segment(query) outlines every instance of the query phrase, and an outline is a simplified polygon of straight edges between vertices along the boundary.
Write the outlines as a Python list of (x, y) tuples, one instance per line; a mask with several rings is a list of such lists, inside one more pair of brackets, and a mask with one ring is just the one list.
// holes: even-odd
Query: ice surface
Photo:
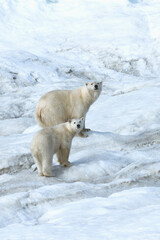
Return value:
[[(12, 201), (16, 198), (23, 207), (23, 210), (20, 215), (18, 207), (16, 208), (16, 217), (20, 219), (22, 223), (14, 223), (6, 227), (1, 228), (0, 233), (3, 240), (6, 236), (10, 239), (15, 239), (19, 240), (23, 238), (26, 239), (42, 239), (46, 238), (51, 239), (68, 239), (69, 237), (72, 239), (117, 239), (117, 238), (121, 240), (126, 238), (131, 239), (159, 239), (159, 223), (160, 219), (159, 212), (160, 208), (159, 201), (160, 193), (159, 188), (147, 188), (137, 188), (113, 194), (107, 198), (97, 197), (89, 199), (85, 199), (61, 205), (62, 206), (50, 206), (49, 211), (47, 211), (47, 206), (41, 206), (41, 209), (45, 209), (45, 213), (38, 219), (38, 223), (31, 220), (31, 214), (37, 206), (26, 209), (24, 205), (24, 201), (26, 194), (24, 193), (17, 196), (12, 196)], [(39, 193), (35, 198), (39, 197)], [(129, 235), (133, 238), (128, 238)]]
[[(120, 239), (147, 240), (160, 240), (160, 206), (159, 202), (160, 194), (160, 104), (160, 52), (159, 48), (160, 42), (160, 2), (156, 0), (110, 0), (106, 1), (90, 0), (58, 0), (1, 0), (0, 17), (0, 140), (0, 240), (66, 239), (81, 240), (95, 239), (114, 240)], [(103, 90), (101, 96), (91, 107), (87, 115), (86, 126), (92, 129), (87, 139), (74, 137), (70, 156), (71, 168), (65, 168), (59, 165), (55, 156), (53, 160), (53, 178), (38, 177), (36, 168), (30, 152), (30, 143), (33, 136), (40, 128), (34, 120), (34, 112), (38, 99), (45, 93), (54, 89), (73, 89), (82, 85), (87, 81), (103, 81)]]

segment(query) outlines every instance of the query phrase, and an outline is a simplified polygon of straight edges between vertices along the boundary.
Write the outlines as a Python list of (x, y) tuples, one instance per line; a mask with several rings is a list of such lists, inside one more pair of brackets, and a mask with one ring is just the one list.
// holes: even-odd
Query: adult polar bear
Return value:
[[(74, 90), (55, 90), (47, 93), (43, 96), (40, 99), (37, 105), (35, 115), (38, 124), (42, 127), (49, 127), (54, 126), (58, 124), (63, 123), (68, 121), (68, 119), (74, 119), (74, 118), (78, 119), (82, 117), (85, 117), (91, 105), (92, 104), (96, 101), (100, 94), (102, 89), (102, 82), (93, 82), (89, 83), (85, 83), (85, 85), (81, 87)], [(88, 131), (90, 130), (85, 128), (85, 120), (84, 122), (83, 131)], [(82, 137), (86, 137), (88, 135), (86, 135), (81, 132), (79, 135)]]

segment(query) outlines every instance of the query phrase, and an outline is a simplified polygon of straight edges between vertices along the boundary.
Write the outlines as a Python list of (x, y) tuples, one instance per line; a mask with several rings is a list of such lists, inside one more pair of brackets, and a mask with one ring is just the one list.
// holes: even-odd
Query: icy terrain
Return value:
[[(50, 240), (125, 240), (160, 240), (160, 235), (160, 76), (160, 1), (156, 0), (34, 0), (0, 0), (0, 240)], [(92, 129), (87, 139), (76, 137), (73, 142), (70, 157), (72, 164), (71, 168), (62, 168), (54, 157), (53, 164), (54, 178), (38, 177), (33, 160), (30, 153), (30, 143), (34, 133), (39, 129), (34, 119), (35, 106), (39, 98), (48, 91), (55, 89), (71, 89), (79, 87), (88, 81), (103, 81), (103, 90), (101, 96), (92, 106), (87, 116), (87, 127)]]

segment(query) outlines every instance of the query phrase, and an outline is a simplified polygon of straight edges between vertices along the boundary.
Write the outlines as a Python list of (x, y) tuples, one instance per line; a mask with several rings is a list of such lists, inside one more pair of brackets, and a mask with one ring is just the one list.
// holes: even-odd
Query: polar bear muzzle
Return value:
[(98, 90), (98, 85), (97, 84), (94, 86), (95, 90)]

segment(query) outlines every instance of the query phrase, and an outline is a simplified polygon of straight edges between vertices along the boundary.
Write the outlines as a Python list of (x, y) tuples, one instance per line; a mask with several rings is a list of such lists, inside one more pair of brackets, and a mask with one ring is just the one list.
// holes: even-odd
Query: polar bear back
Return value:
[(69, 119), (77, 118), (76, 119), (83, 117), (85, 115), (89, 108), (89, 106), (84, 102), (80, 93), (80, 89), (75, 89), (77, 90), (62, 90), (52, 91), (44, 95), (39, 101), (36, 110), (36, 119), (40, 126), (45, 127), (55, 126), (55, 125), (66, 122)]
[[(68, 124), (66, 123), (62, 124), (60, 124), (54, 127), (46, 128), (43, 129), (36, 133), (36, 134), (33, 138), (31, 146), (32, 151), (33, 155), (36, 155), (36, 153), (40, 153), (43, 149), (43, 156), (50, 154), (52, 156), (59, 149), (60, 145), (70, 148), (70, 146), (73, 136), (70, 131), (69, 132), (66, 126)], [(49, 148), (49, 152), (48, 150)]]

